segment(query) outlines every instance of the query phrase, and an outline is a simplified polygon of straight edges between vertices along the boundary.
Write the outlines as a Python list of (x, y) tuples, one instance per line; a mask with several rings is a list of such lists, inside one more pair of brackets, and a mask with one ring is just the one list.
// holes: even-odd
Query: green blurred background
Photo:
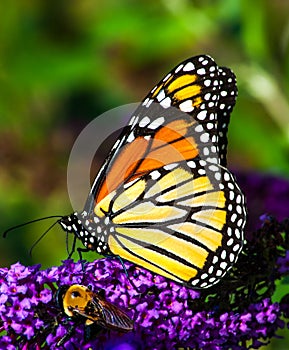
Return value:
[[(84, 126), (102, 112), (123, 104), (140, 101), (147, 93), (171, 68), (188, 57), (203, 53), (210, 54), (219, 64), (232, 68), (237, 76), (239, 95), (229, 131), (229, 166), (234, 169), (272, 173), (289, 179), (289, 2), (284, 0), (266, 1), (233, 0), (213, 1), (156, 0), (152, 1), (110, 0), (104, 2), (91, 0), (49, 1), (24, 0), (0, 2), (0, 216), (0, 232), (11, 226), (48, 215), (69, 214), (71, 210), (66, 185), (66, 167), (70, 151), (75, 139)], [(0, 251), (0, 266), (7, 266), (19, 260), (26, 264), (40, 263), (45, 267), (60, 263), (67, 255), (66, 251), (65, 234), (57, 227), (52, 229), (29, 257), (29, 249), (51, 223), (47, 221), (27, 226), (10, 233), (6, 240), (1, 240)], [(272, 344), (271, 349), (288, 349), (288, 343), (282, 340)]]

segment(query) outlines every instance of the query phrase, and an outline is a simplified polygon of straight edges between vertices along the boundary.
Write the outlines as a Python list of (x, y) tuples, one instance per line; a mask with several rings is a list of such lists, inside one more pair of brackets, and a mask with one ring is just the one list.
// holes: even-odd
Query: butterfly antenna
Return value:
[(32, 254), (32, 252), (34, 248), (47, 233), (59, 222), (57, 221), (56, 221), (38, 238), (32, 246), (29, 252), (30, 257)]
[(42, 218), (33, 220), (17, 225), (10, 228), (5, 231), (4, 230), (3, 237), (4, 238), (6, 238), (8, 232), (12, 231), (16, 229), (30, 224), (33, 223), (44, 220), (52, 218), (60, 218), (64, 217), (59, 215), (57, 216), (49, 216)]

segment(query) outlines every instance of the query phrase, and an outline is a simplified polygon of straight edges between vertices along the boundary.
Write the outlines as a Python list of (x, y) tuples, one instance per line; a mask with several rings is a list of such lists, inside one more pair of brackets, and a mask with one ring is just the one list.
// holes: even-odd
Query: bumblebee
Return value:
[(67, 317), (68, 320), (74, 322), (74, 324), (65, 336), (56, 344), (59, 346), (65, 343), (76, 327), (81, 324), (85, 324), (85, 341), (89, 340), (97, 333), (103, 329), (113, 330), (125, 333), (133, 330), (133, 320), (126, 315), (122, 310), (106, 300), (104, 294), (104, 289), (93, 293), (91, 286), (87, 286), (76, 284), (72, 285), (62, 285), (57, 291), (55, 296), (57, 305)]

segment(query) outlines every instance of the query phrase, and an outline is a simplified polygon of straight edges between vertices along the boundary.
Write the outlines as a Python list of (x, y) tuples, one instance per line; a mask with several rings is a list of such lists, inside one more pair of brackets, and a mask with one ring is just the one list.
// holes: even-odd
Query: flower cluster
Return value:
[[(92, 285), (94, 290), (104, 289), (107, 300), (124, 310), (135, 322), (134, 332), (122, 336), (115, 332), (104, 332), (85, 344), (83, 327), (77, 327), (62, 347), (66, 349), (84, 348), (113, 349), (121, 342), (127, 344), (126, 349), (173, 349), (183, 346), (194, 348), (227, 349), (225, 348), (247, 349), (250, 341), (252, 347), (256, 348), (261, 345), (260, 338), (270, 339), (278, 329), (284, 327), (282, 307), (281, 303), (273, 303), (270, 298), (274, 290), (270, 283), (274, 275), (273, 282), (284, 274), (288, 274), (288, 253), (270, 264), (271, 268), (255, 276), (244, 262), (253, 263), (258, 271), (266, 262), (258, 257), (258, 241), (254, 257), (248, 262), (246, 246), (237, 266), (214, 290), (199, 292), (174, 283), (129, 263), (125, 263), (128, 279), (121, 263), (116, 259), (103, 259), (84, 264), (84, 272), (81, 262), (66, 261), (60, 266), (41, 271), (39, 265), (26, 267), (18, 263), (0, 270), (1, 287), (0, 308), (2, 337), (0, 339), (0, 349), (56, 349), (58, 343), (67, 333), (71, 327), (70, 322), (66, 322), (53, 297), (57, 285), (68, 284), (79, 284)], [(272, 218), (266, 222), (258, 234), (264, 244), (266, 233), (278, 226), (275, 236), (289, 237), (289, 222), (282, 223), (272, 222)], [(282, 242), (278, 241), (278, 246), (267, 240), (270, 246), (266, 252), (271, 259), (275, 250), (279, 252)], [(264, 284), (268, 288), (264, 292)], [(248, 276), (249, 270), (253, 276)], [(259, 294), (262, 288), (263, 294)]]
[[(247, 235), (247, 241), (237, 263), (218, 284), (207, 290), (196, 291), (168, 280), (127, 262), (123, 264), (116, 258), (106, 258), (91, 262), (65, 260), (61, 266), (41, 270), (39, 265), (27, 267), (17, 263), (8, 268), (0, 268), (0, 349), (84, 349), (123, 350), (150, 349), (154, 350), (187, 348), (194, 349), (239, 349), (258, 348), (277, 334), (278, 329), (288, 326), (289, 316), (289, 293), (278, 302), (272, 302), (272, 296), (276, 287), (276, 282), (289, 274), (289, 220), (279, 221), (270, 216), (263, 215), (261, 228)], [(104, 329), (89, 340), (85, 340), (85, 324), (79, 324), (76, 328), (59, 307), (54, 296), (59, 286), (73, 284), (91, 285), (93, 291), (104, 290), (106, 299), (127, 313), (134, 321), (134, 330), (126, 334), (122, 334), (113, 330), (108, 331)]]

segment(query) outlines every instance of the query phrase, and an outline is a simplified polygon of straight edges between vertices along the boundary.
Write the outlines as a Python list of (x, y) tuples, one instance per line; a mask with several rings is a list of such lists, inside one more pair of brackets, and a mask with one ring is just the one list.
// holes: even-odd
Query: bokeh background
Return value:
[[(140, 101), (147, 93), (171, 68), (188, 57), (203, 53), (210, 54), (219, 64), (232, 68), (237, 76), (239, 95), (229, 130), (229, 167), (240, 172), (256, 172), (274, 174), (289, 180), (289, 2), (282, 0), (218, 0), (171, 0), (137, 1), (57, 0), (49, 1), (24, 0), (0, 2), (0, 231), (26, 221), (51, 215), (69, 214), (71, 210), (66, 185), (66, 168), (70, 151), (77, 136), (85, 125), (105, 111), (123, 104)], [(40, 241), (30, 257), (29, 250), (33, 244), (54, 221), (46, 221), (33, 224), (14, 231), (0, 244), (0, 266), (7, 266), (19, 260), (27, 264), (41, 263), (45, 267), (57, 264), (67, 256), (65, 234), (56, 226)], [(271, 345), (272, 349), (289, 349), (287, 340), (278, 340)]]

